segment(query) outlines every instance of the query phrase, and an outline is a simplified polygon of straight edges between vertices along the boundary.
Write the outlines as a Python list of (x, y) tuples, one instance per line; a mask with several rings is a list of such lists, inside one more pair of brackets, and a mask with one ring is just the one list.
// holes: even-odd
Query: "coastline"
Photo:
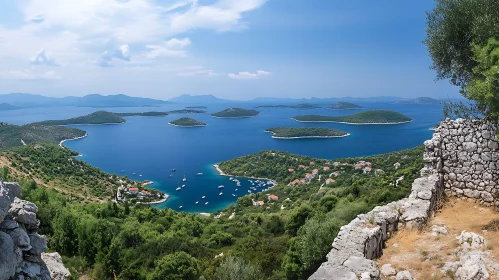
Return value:
[(251, 179), (266, 180), (271, 182), (275, 185), (274, 186), (278, 184), (276, 181), (268, 178), (263, 178), (248, 176), (242, 176), (227, 174), (223, 172), (218, 164), (214, 164), (213, 166), (216, 170), (220, 176), (233, 177), (246, 178)]
[(388, 125), (401, 124), (408, 123), (413, 121), (413, 119), (412, 119), (408, 121), (400, 122), (382, 123), (354, 123), (335, 121), (301, 121), (294, 118), (290, 118), (293, 120), (297, 122), (308, 123), (337, 123), (355, 125)]
[(172, 126), (179, 127), (183, 127), (187, 128), (192, 127), (203, 127), (208, 126), (207, 124), (201, 125), (194, 125), (188, 126), (176, 125), (169, 122), (168, 124)]
[(272, 133), (272, 138), (277, 139), (291, 140), (294, 139), (314, 139), (314, 138), (318, 139), (337, 138), (341, 138), (346, 137), (352, 135), (349, 133), (344, 134), (346, 135), (334, 136), (309, 136), (291, 137), (283, 137), (275, 136), (276, 133), (271, 131), (265, 131), (263, 132)]
[(77, 126), (94, 125), (117, 125), (124, 124), (128, 121), (124, 120), (126, 121), (119, 123), (108, 123), (92, 124), (63, 124), (57, 126)]
[[(83, 136), (70, 139), (65, 139), (60, 141), (59, 145), (62, 149), (64, 147), (63, 144), (64, 142), (69, 141), (76, 140), (84, 138), (88, 136), (88, 134), (86, 131), (84, 136)], [(80, 153), (78, 156), (82, 156)]]
[(245, 118), (249, 118), (258, 116), (259, 114), (252, 116), (248, 116), (232, 117), (221, 117), (210, 115), (210, 116), (214, 118), (225, 119), (232, 119)]
[(361, 108), (328, 108), (326, 109), (333, 110), (360, 110), (365, 108), (363, 107)]
[(155, 204), (159, 204), (163, 203), (167, 201), (169, 197), (169, 195), (165, 193), (162, 199), (158, 201), (148, 202), (139, 202), (140, 204), (151, 205)]

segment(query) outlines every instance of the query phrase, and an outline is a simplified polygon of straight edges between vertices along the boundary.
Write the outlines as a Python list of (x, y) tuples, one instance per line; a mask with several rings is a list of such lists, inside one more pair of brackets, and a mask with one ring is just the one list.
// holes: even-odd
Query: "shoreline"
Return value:
[[(70, 139), (65, 139), (60, 141), (59, 146), (62, 148), (66, 147), (62, 145), (64, 144), (63, 143), (67, 141), (68, 141), (76, 140), (84, 138), (88, 136), (88, 134), (86, 131), (84, 136), (83, 136)], [(80, 153), (78, 156), (82, 156)]]
[(124, 120), (126, 121), (119, 123), (108, 123), (92, 124), (66, 124), (56, 125), (59, 126), (77, 126), (94, 125), (117, 125), (124, 124), (128, 121)]
[(357, 110), (366, 109), (363, 107), (361, 108), (328, 108), (326, 109), (333, 110)]
[(215, 165), (212, 165), (216, 170), (220, 176), (233, 177), (237, 178), (237, 177), (241, 178), (252, 179), (266, 180), (271, 182), (275, 185), (274, 186), (278, 184), (277, 181), (267, 178), (263, 178), (248, 176), (242, 176), (227, 174), (223, 172), (218, 164), (213, 164)]
[(271, 131), (263, 131), (267, 133), (272, 133), (272, 138), (275, 139), (291, 140), (296, 139), (318, 139), (337, 138), (341, 138), (346, 137), (352, 135), (349, 133), (344, 134), (346, 135), (336, 136), (308, 136), (290, 137), (285, 137), (275, 136), (276, 133)]
[(408, 123), (413, 121), (413, 119), (412, 119), (409, 121), (400, 122), (384, 123), (354, 123), (335, 121), (301, 121), (294, 118), (290, 118), (293, 120), (297, 122), (308, 123), (339, 123), (343, 124), (360, 125), (388, 125), (401, 124)]
[(210, 116), (214, 118), (225, 119), (232, 119), (245, 118), (249, 118), (258, 116), (259, 114), (252, 116), (248, 116), (232, 117), (221, 117), (210, 115)]
[(204, 127), (208, 126), (207, 124), (201, 125), (184, 126), (180, 125), (176, 125), (169, 122), (168, 124), (172, 126), (179, 127), (183, 127), (187, 128), (192, 127)]
[(155, 204), (159, 204), (163, 203), (167, 201), (169, 197), (169, 195), (165, 193), (162, 199), (158, 201), (148, 202), (139, 202), (139, 204), (151, 205)]

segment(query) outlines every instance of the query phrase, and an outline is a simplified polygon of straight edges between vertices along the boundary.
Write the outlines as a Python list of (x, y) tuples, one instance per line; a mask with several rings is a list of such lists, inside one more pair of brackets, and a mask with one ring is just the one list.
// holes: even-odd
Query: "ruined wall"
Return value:
[(47, 254), (42, 253), (47, 249), (45, 236), (38, 234), (36, 230), (39, 226), (40, 222), (36, 217), (38, 209), (36, 205), (28, 201), (20, 199), (21, 190), (19, 184), (10, 182), (3, 182), (0, 176), (0, 280), (19, 279), (37, 279), (48, 280), (53, 279), (57, 280), (67, 279), (70, 275), (69, 271), (63, 266), (60, 256), (57, 253)]
[(455, 196), (479, 202), (487, 206), (495, 205), (499, 205), (499, 144), (496, 138), (497, 128), (497, 124), (480, 120), (470, 120), (458, 119), (443, 121), (440, 126), (436, 129), (432, 139), (425, 142), (425, 151), (424, 158), (427, 168), (436, 170), (442, 177), (446, 193), (451, 196)]

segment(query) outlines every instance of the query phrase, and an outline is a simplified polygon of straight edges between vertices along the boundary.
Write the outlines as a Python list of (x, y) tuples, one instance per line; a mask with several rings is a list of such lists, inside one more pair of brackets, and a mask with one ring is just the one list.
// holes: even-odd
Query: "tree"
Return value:
[(215, 280), (259, 280), (265, 278), (261, 271), (256, 267), (250, 264), (245, 264), (243, 259), (237, 257), (231, 256), (227, 256), (224, 260), (220, 266), (216, 270), (214, 277)]
[(152, 280), (174, 280), (178, 279), (193, 280), (197, 280), (200, 275), (200, 267), (198, 261), (194, 258), (188, 254), (184, 252), (176, 252), (178, 253), (170, 254), (165, 256), (157, 262), (155, 271), (152, 275)]

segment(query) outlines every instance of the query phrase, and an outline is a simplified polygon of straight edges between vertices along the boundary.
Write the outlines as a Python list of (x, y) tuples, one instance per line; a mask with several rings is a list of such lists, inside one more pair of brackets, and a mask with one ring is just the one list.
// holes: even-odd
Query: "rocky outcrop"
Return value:
[[(403, 227), (416, 228), (421, 229), (437, 207), (437, 201), (443, 197), (443, 191), (439, 175), (434, 172), (429, 172), (429, 174), (414, 181), (412, 187), (412, 191), (409, 197), (386, 205), (376, 207), (369, 213), (360, 215), (348, 224), (341, 228), (332, 245), (332, 249), (327, 256), (327, 261), (308, 279), (379, 279), (381, 274), (376, 264), (373, 260), (381, 256), (386, 240), (392, 236), (394, 232)], [(409, 279), (406, 274), (401, 275), (396, 279)]]
[(455, 120), (446, 120), (442, 122), (435, 132), (431, 140), (425, 142), (425, 153), (424, 158), (427, 168), (434, 170), (442, 175), (442, 180), (447, 194), (474, 201), (476, 201), (488, 206), (494, 205), (499, 205), (499, 143), (496, 137), (498, 125), (491, 122), (480, 120), (470, 120), (459, 119)]
[(18, 183), (4, 182), (0, 179), (0, 280), (23, 279), (29, 280), (34, 279), (46, 280), (51, 279), (68, 279), (70, 275), (66, 268), (63, 265), (59, 255), (45, 258), (41, 255), (47, 248), (45, 236), (39, 235), (36, 231), (40, 223), (36, 216), (38, 209), (36, 205), (28, 201), (20, 199), (20, 187)]

